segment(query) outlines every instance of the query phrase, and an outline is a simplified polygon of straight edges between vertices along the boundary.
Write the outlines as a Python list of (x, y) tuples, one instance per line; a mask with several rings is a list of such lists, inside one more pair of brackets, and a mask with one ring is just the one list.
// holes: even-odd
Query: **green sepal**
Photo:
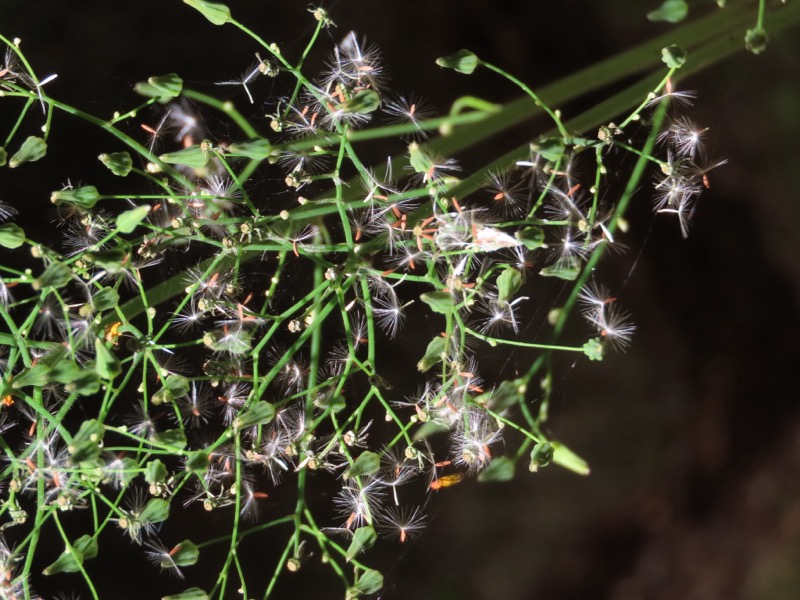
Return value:
[(122, 368), (120, 361), (106, 345), (106, 342), (100, 338), (95, 338), (95, 370), (101, 379), (112, 380), (118, 376), (121, 372)]
[(0, 224), (0, 246), (10, 249), (15, 249), (23, 245), (25, 240), (25, 233), (23, 229), (14, 223), (7, 223), (3, 224)]
[(153, 440), (163, 445), (168, 446), (176, 450), (181, 450), (187, 446), (187, 439), (185, 433), (180, 429), (172, 429), (159, 432), (153, 434)]
[(133, 164), (131, 156), (128, 152), (118, 152), (109, 154), (105, 153), (98, 156), (98, 159), (114, 174), (118, 176), (124, 177), (128, 175), (132, 169)]
[(415, 432), (413, 436), (413, 440), (416, 441), (427, 438), (440, 433), (449, 432), (451, 427), (435, 421), (429, 421), (422, 424)]
[[(170, 558), (172, 563), (182, 567), (195, 565), (199, 557), (199, 547), (190, 540), (186, 539), (173, 548)], [(165, 565), (166, 569), (171, 565)]]
[(165, 103), (179, 96), (182, 90), (183, 82), (180, 76), (174, 73), (170, 73), (162, 76), (153, 76), (148, 78), (147, 82), (137, 82), (134, 87), (135, 91), (141, 95), (148, 97), (155, 98), (161, 103)]
[(59, 558), (43, 570), (43, 575), (53, 575), (59, 573), (63, 573), (80, 572), (82, 563), (86, 559), (94, 558), (98, 552), (98, 546), (96, 540), (87, 534), (79, 538), (72, 544), (72, 548), (64, 551)]
[(135, 518), (142, 524), (152, 524), (162, 522), (168, 519), (170, 510), (170, 505), (167, 500), (160, 498), (151, 498), (144, 508)]
[(444, 354), (446, 351), (448, 342), (447, 338), (441, 336), (437, 336), (430, 341), (423, 357), (417, 364), (417, 369), (421, 372), (426, 372), (436, 365), (442, 362)]
[(678, 69), (686, 62), (687, 56), (687, 52), (679, 46), (672, 45), (662, 49), (662, 60), (668, 67)]
[(176, 594), (174, 594), (162, 597), (161, 600), (208, 600), (209, 596), (201, 588), (193, 587)]
[(37, 161), (46, 155), (47, 147), (47, 143), (41, 138), (33, 136), (29, 136), (22, 144), (20, 148), (11, 158), (8, 163), (10, 168), (15, 168), (22, 164)]
[(96, 419), (93, 419), (83, 422), (68, 447), (71, 460), (75, 464), (93, 460), (100, 456), (102, 443), (105, 430), (104, 426)]
[(600, 338), (593, 338), (584, 343), (583, 350), (584, 354), (592, 361), (601, 361), (603, 358), (604, 348)]
[(473, 399), (474, 403), (488, 408), (494, 411), (501, 411), (516, 405), (523, 401), (524, 395), (523, 387), (524, 383), (521, 379), (510, 381), (507, 380), (503, 381), (495, 388), (479, 395)]
[(580, 272), (580, 264), (577, 258), (570, 256), (559, 258), (553, 265), (542, 268), (539, 274), (546, 277), (554, 277), (569, 281), (574, 281), (578, 276)]
[(685, 0), (666, 0), (659, 8), (651, 12), (647, 13), (647, 19), (656, 22), (662, 22), (677, 23), (685, 19), (688, 14), (689, 9)]
[(117, 216), (116, 221), (117, 229), (123, 233), (132, 233), (136, 228), (147, 216), (151, 210), (150, 205), (142, 205), (124, 212)]
[(0, 147), (0, 167), (5, 166), (7, 161), (7, 151), (1, 145)]
[(513, 480), (515, 468), (515, 463), (511, 458), (503, 456), (493, 459), (486, 468), (478, 476), (478, 481), (483, 483), (488, 482), (500, 482)]
[(119, 294), (114, 288), (106, 287), (93, 295), (91, 299), (91, 305), (95, 311), (102, 311), (111, 309), (119, 305)]
[(165, 481), (168, 475), (168, 471), (163, 463), (160, 459), (153, 459), (146, 464), (144, 475), (145, 481), (149, 484), (161, 483)]
[(96, 266), (112, 274), (122, 273), (130, 265), (131, 253), (130, 247), (124, 242), (113, 247), (91, 252), (85, 252), (82, 256)]
[(161, 155), (159, 159), (164, 162), (170, 164), (176, 164), (181, 165), (195, 169), (201, 169), (205, 167), (209, 160), (209, 152), (200, 145), (194, 145), (178, 151)]
[(364, 551), (372, 547), (377, 539), (377, 535), (373, 527), (369, 526), (357, 528), (354, 533), (350, 544), (346, 552), (345, 559), (348, 562)]
[(32, 284), (33, 289), (37, 291), (47, 287), (60, 288), (64, 286), (72, 280), (73, 275), (71, 270), (65, 264), (58, 262), (52, 262), (45, 270)]
[(229, 155), (239, 155), (256, 160), (263, 160), (269, 157), (272, 152), (272, 147), (269, 141), (263, 138), (259, 138), (250, 141), (238, 143), (230, 145), (228, 151)]
[(84, 186), (77, 188), (69, 188), (52, 192), (50, 200), (54, 204), (59, 205), (66, 204), (87, 210), (93, 208), (96, 203), (100, 200), (101, 196), (95, 186)]
[(553, 449), (553, 462), (563, 467), (580, 475), (588, 475), (590, 470), (587, 462), (564, 445), (555, 441), (550, 442)]
[(206, 0), (184, 0), (184, 3), (196, 9), (214, 25), (223, 25), (232, 21), (230, 10), (225, 4), (214, 2), (210, 2)]
[(364, 451), (357, 457), (349, 469), (344, 472), (343, 478), (348, 479), (361, 476), (371, 475), (377, 472), (380, 468), (380, 455), (371, 451)]
[(361, 595), (374, 594), (382, 589), (384, 580), (381, 573), (372, 569), (366, 569), (358, 577), (354, 586), (348, 589), (347, 593), (348, 597), (356, 598)]
[(431, 310), (436, 313), (447, 315), (453, 312), (455, 307), (452, 295), (448, 292), (440, 291), (438, 292), (434, 292), (424, 293), (420, 295), (421, 301), (430, 306)]
[(544, 231), (541, 227), (533, 226), (528, 226), (517, 232), (515, 236), (518, 241), (528, 250), (534, 250), (540, 247), (544, 244), (545, 236)]
[(202, 450), (189, 452), (186, 461), (186, 467), (190, 470), (196, 473), (204, 473), (207, 469), (210, 463), (209, 460), (209, 452)]
[(360, 91), (344, 104), (343, 108), (347, 113), (356, 114), (367, 114), (373, 112), (379, 108), (381, 103), (380, 96), (374, 90), (368, 89)]
[(506, 303), (511, 301), (522, 286), (523, 280), (521, 272), (511, 267), (506, 266), (497, 278), (496, 283), (498, 291), (498, 302), (502, 303)]
[(436, 64), (442, 67), (451, 69), (464, 74), (470, 74), (475, 70), (479, 63), (478, 57), (472, 52), (466, 49), (462, 49), (451, 55), (442, 57), (436, 59)]
[(541, 156), (547, 161), (555, 163), (562, 159), (565, 153), (565, 145), (563, 139), (559, 138), (551, 137), (549, 138), (541, 138), (536, 142), (530, 145), (532, 152)]
[(541, 468), (546, 467), (553, 460), (554, 454), (554, 447), (548, 442), (540, 442), (535, 445), (530, 454), (530, 461), (529, 470), (532, 472), (537, 472)]
[(270, 403), (262, 400), (257, 402), (236, 417), (233, 422), (234, 431), (239, 431), (246, 428), (259, 425), (265, 425), (272, 421), (275, 415), (275, 411), (274, 406)]
[(745, 37), (745, 45), (747, 50), (754, 54), (758, 55), (765, 50), (768, 42), (768, 36), (765, 29), (758, 27), (747, 30)]
[(151, 400), (154, 405), (173, 402), (175, 399), (180, 398), (188, 394), (190, 389), (190, 384), (188, 379), (181, 375), (172, 374), (163, 379), (163, 386), (153, 395)]

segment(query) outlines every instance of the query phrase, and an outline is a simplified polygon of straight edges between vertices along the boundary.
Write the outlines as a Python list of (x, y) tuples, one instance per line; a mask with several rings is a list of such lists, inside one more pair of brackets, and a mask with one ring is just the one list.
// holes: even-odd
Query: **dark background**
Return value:
[[(796, 407), (799, 389), (797, 300), (800, 294), (800, 155), (796, 141), (800, 132), (800, 40), (795, 32), (772, 38), (768, 51), (759, 58), (744, 52), (680, 84), (699, 93), (689, 116), (708, 127), (711, 154), (730, 161), (712, 174), (711, 187), (701, 198), (689, 240), (682, 240), (675, 222), (653, 218), (646, 189), (632, 206), (628, 254), (608, 259), (602, 275), (625, 287), (614, 291), (635, 316), (638, 331), (630, 351), (596, 364), (584, 360), (562, 374), (554, 401), (551, 432), (591, 462), (592, 476), (581, 478), (553, 467), (502, 485), (463, 484), (437, 495), (430, 527), (416, 543), (394, 549), (383, 598), (458, 599), (786, 599), (800, 598), (800, 424)], [(500, 2), (408, 0), (401, 2), (344, 0), (329, 4), (336, 42), (352, 28), (382, 48), (394, 90), (418, 92), (442, 112), (462, 93), (505, 102), (517, 93), (480, 71), (468, 78), (436, 68), (434, 59), (464, 46), (538, 87), (667, 29), (643, 17), (650, 4), (621, 1)], [(103, 115), (134, 103), (131, 84), (156, 73), (179, 72), (190, 86), (244, 100), (243, 94), (209, 84), (239, 76), (252, 62), (256, 46), (232, 28), (215, 28), (178, 0), (144, 0), (136, 2), (5, 0), (0, 4), (0, 32), (19, 37), (38, 74), (59, 73), (48, 89), (53, 96)], [(71, 149), (35, 182), (0, 182), (0, 197), (11, 202), (41, 203), (68, 178), (91, 180), (98, 150), (77, 122), (58, 115), (57, 142)], [(301, 2), (229, 2), (235, 17), (290, 54), (302, 47), (314, 23)], [(320, 589), (319, 598), (336, 596)]]

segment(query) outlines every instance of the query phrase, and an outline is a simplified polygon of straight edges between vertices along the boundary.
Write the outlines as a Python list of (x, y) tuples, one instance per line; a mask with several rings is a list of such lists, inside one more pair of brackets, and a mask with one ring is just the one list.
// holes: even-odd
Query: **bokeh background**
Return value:
[[(772, 38), (767, 52), (759, 57), (743, 52), (680, 84), (699, 93), (689, 116), (709, 128), (710, 153), (730, 161), (712, 173), (711, 186), (700, 199), (690, 238), (683, 240), (674, 221), (654, 218), (644, 189), (631, 209), (628, 253), (607, 259), (601, 272), (636, 319), (637, 333), (630, 352), (594, 364), (582, 360), (560, 372), (549, 431), (591, 462), (592, 474), (584, 478), (552, 467), (505, 484), (466, 483), (440, 493), (433, 503), (431, 525), (419, 541), (389, 550), (384, 599), (708, 600), (793, 600), (800, 597), (800, 369), (798, 301), (800, 294), (800, 35), (794, 30)], [(468, 93), (499, 102), (515, 98), (515, 91), (480, 72), (468, 78), (436, 67), (433, 59), (465, 47), (538, 87), (670, 28), (646, 21), (645, 12), (658, 4), (623, 1), (491, 2), (472, 0), (340, 0), (326, 5), (338, 27), (331, 32), (335, 42), (353, 29), (381, 47), (393, 85), (399, 91), (414, 90), (443, 112), (457, 96)], [(99, 1), (1, 0), (0, 32), (20, 38), (39, 74), (59, 73), (48, 89), (55, 96), (103, 115), (133, 103), (132, 84), (154, 74), (176, 71), (193, 87), (221, 93), (212, 82), (236, 78), (251, 64), (256, 46), (231, 28), (214, 28), (178, 0)], [(31, 182), (0, 182), (0, 198), (43, 207), (50, 192), (68, 179), (91, 179), (98, 150), (77, 122), (59, 116), (56, 142), (70, 149), (53, 169)], [(313, 24), (302, 3), (241, 0), (228, 2), (236, 16), (267, 39), (277, 41), (289, 52), (304, 43)], [(692, 6), (692, 14), (716, 9), (712, 1)], [(321, 588), (315, 599), (337, 595)], [(41, 222), (41, 213), (20, 218)]]

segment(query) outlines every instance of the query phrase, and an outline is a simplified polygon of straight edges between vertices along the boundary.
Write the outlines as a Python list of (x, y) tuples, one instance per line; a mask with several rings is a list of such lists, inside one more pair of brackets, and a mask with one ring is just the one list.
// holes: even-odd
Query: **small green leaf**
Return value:
[(353, 114), (365, 114), (373, 112), (379, 108), (381, 103), (381, 98), (374, 90), (366, 89), (360, 91), (343, 105), (345, 112)]
[(0, 147), (0, 167), (5, 166), (7, 159), (7, 152), (1, 145)]
[(84, 186), (77, 188), (69, 188), (53, 192), (50, 199), (53, 204), (59, 205), (68, 204), (83, 209), (91, 209), (100, 199), (100, 195), (96, 187), (92, 186)]
[(345, 558), (347, 562), (348, 562), (364, 551), (372, 547), (377, 539), (377, 535), (373, 527), (369, 526), (365, 526), (356, 529), (353, 535), (352, 540), (347, 550)]
[(543, 245), (545, 239), (544, 230), (540, 227), (534, 226), (530, 226), (524, 228), (516, 233), (516, 238), (523, 246), (529, 250), (535, 250)]
[(537, 472), (539, 468), (546, 467), (552, 461), (554, 454), (553, 446), (547, 442), (540, 442), (535, 445), (530, 454), (530, 461), (529, 470), (532, 472)]
[(167, 102), (179, 96), (182, 90), (183, 81), (176, 73), (171, 73), (166, 75), (149, 77), (146, 82), (137, 82), (134, 87), (135, 91), (141, 95), (148, 97), (155, 98), (162, 104)]
[(479, 59), (475, 54), (467, 50), (463, 49), (451, 55), (436, 59), (436, 64), (442, 67), (453, 69), (464, 74), (471, 74), (479, 64)]
[(112, 380), (119, 375), (122, 369), (120, 362), (114, 354), (107, 347), (105, 342), (100, 338), (95, 338), (95, 348), (96, 356), (95, 369), (101, 379)]
[(234, 430), (239, 431), (246, 428), (259, 425), (265, 425), (272, 421), (275, 415), (275, 410), (273, 405), (265, 401), (258, 401), (236, 417), (233, 422)]
[(97, 158), (114, 174), (123, 177), (128, 175), (132, 169), (133, 162), (129, 152), (117, 152), (109, 154), (103, 153)]
[(229, 155), (238, 155), (257, 160), (262, 160), (268, 158), (272, 152), (272, 147), (269, 141), (263, 138), (259, 138), (251, 141), (233, 144), (229, 148)]
[(510, 302), (521, 287), (523, 282), (522, 274), (516, 269), (506, 266), (497, 278), (496, 284), (498, 291), (498, 302)]
[(194, 145), (175, 152), (164, 154), (159, 157), (161, 161), (170, 164), (177, 164), (189, 167), (195, 169), (201, 169), (205, 167), (209, 159), (209, 152), (199, 145)]
[(452, 295), (448, 292), (441, 291), (439, 292), (434, 292), (424, 293), (420, 295), (420, 299), (426, 304), (430, 306), (431, 310), (436, 313), (447, 315), (453, 313), (455, 307)]
[(193, 587), (179, 593), (162, 597), (162, 600), (208, 600), (208, 596), (201, 588)]
[(542, 269), (539, 274), (546, 277), (554, 277), (569, 281), (574, 281), (580, 272), (580, 264), (577, 258), (573, 256), (559, 258), (554, 264)]
[(371, 475), (377, 472), (380, 468), (380, 455), (374, 452), (368, 451), (364, 451), (357, 457), (350, 468), (343, 473), (343, 478), (348, 479), (361, 476)]
[(204, 0), (185, 0), (183, 2), (201, 12), (213, 25), (223, 25), (232, 21), (230, 11), (228, 7), (221, 3), (211, 2)]
[(146, 217), (152, 208), (148, 205), (143, 205), (124, 212), (117, 216), (116, 221), (117, 229), (123, 233), (132, 233), (136, 228)]
[(662, 60), (669, 68), (679, 68), (686, 62), (687, 52), (678, 46), (672, 45), (662, 49)]
[[(196, 564), (199, 556), (199, 548), (190, 540), (186, 539), (172, 549), (170, 559), (178, 566), (190, 566)], [(165, 564), (165, 568), (169, 566)]]
[(580, 475), (588, 475), (590, 471), (589, 467), (585, 460), (577, 455), (564, 445), (555, 441), (550, 442), (553, 449), (553, 462)]
[(688, 14), (688, 6), (685, 0), (667, 0), (657, 9), (648, 13), (646, 19), (656, 22), (662, 22), (677, 23), (685, 19)]
[(9, 162), (9, 168), (15, 168), (22, 164), (37, 161), (46, 155), (47, 145), (45, 141), (41, 138), (33, 136), (29, 136), (23, 143), (20, 148), (11, 158)]
[(14, 223), (7, 223), (0, 225), (0, 245), (6, 248), (13, 249), (20, 247), (25, 242), (25, 233), (23, 229)]
[(42, 275), (33, 282), (32, 286), (34, 290), (40, 290), (46, 287), (60, 288), (64, 286), (72, 280), (72, 272), (65, 264), (58, 262), (53, 262), (47, 267)]
[(515, 468), (515, 463), (511, 458), (503, 456), (493, 459), (486, 468), (486, 469), (479, 473), (477, 480), (482, 483), (489, 482), (498, 482), (509, 481), (513, 479)]
[(757, 55), (765, 50), (768, 42), (768, 36), (766, 32), (763, 28), (757, 27), (746, 31), (745, 40), (746, 49), (752, 53)]
[(172, 429), (160, 432), (156, 432), (153, 436), (154, 441), (164, 445), (172, 447), (173, 449), (180, 450), (186, 447), (187, 443), (187, 439), (185, 433), (179, 429)]
[(44, 569), (43, 575), (53, 575), (59, 573), (63, 573), (78, 572), (84, 560), (95, 557), (98, 551), (98, 546), (96, 540), (90, 536), (84, 535), (76, 540), (72, 545), (72, 548), (64, 551), (57, 560)]
[(601, 361), (603, 358), (603, 344), (599, 338), (593, 338), (584, 343), (583, 350), (584, 354), (592, 361)]
[(148, 484), (161, 483), (167, 479), (168, 472), (163, 462), (158, 459), (150, 460), (146, 465), (144, 475), (145, 480)]

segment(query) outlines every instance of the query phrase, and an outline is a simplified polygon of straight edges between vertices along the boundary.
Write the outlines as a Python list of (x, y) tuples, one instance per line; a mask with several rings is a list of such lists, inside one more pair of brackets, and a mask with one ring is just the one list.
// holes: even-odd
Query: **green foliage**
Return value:
[[(258, 58), (239, 80), (221, 82), (226, 93), (257, 105), (247, 114), (234, 103), (193, 90), (175, 73), (147, 78), (107, 120), (47, 96), (18, 44), (4, 38), (0, 101), (20, 116), (4, 133), (0, 167), (26, 167), (2, 176), (30, 178), (43, 166), (66, 181), (81, 181), (83, 173), (63, 173), (52, 131), (66, 112), (109, 138), (113, 152), (100, 155), (107, 184), (66, 186), (50, 195), (60, 221), (50, 237), (19, 227), (13, 206), (0, 202), (0, 302), (1, 428), (20, 425), (4, 443), (0, 528), (12, 530), (18, 545), (9, 551), (0, 596), (33, 597), (46, 548), (67, 548), (44, 572), (64, 575), (64, 584), (97, 595), (86, 561), (123, 537), (157, 569), (189, 579), (197, 568), (216, 570), (210, 590), (192, 587), (166, 598), (189, 599), (271, 596), (283, 577), (311, 562), (342, 581), (338, 597), (357, 598), (381, 592), (384, 575), (368, 566), (378, 537), (404, 542), (421, 529), (436, 492), (470, 478), (496, 483), (527, 476), (551, 463), (586, 476), (589, 464), (564, 444), (548, 438), (548, 410), (561, 352), (587, 362), (629, 347), (635, 329), (618, 299), (591, 278), (602, 255), (626, 242), (620, 224), (634, 195), (645, 196), (648, 180), (658, 218), (673, 218), (684, 235), (709, 165), (703, 162), (702, 129), (679, 111), (676, 79), (724, 57), (746, 11), (703, 18), (674, 30), (681, 47), (660, 39), (599, 64), (596, 77), (570, 76), (539, 91), (465, 49), (435, 62), (467, 75), (479, 66), (519, 90), (523, 97), (503, 106), (469, 95), (454, 100), (450, 112), (435, 119), (417, 96), (401, 97), (390, 88), (379, 51), (352, 32), (332, 48), (322, 30), (334, 24), (323, 8), (311, 7), (313, 31), (301, 56), (262, 39), (234, 19), (224, 3), (183, 0), (214, 25), (233, 25)], [(168, 520), (194, 503), (213, 515), (194, 526), (198, 538), (176, 544)], [(278, 563), (254, 575), (240, 554), (254, 540), (283, 546)], [(619, 94), (567, 120), (558, 108), (595, 98), (613, 83), (625, 86)], [(686, 3), (670, 0), (648, 17), (676, 23), (686, 17)], [(757, 24), (746, 33), (751, 52), (764, 50), (767, 24), (761, 2)], [(310, 73), (306, 57), (322, 48), (330, 55), (323, 73)], [(457, 161), (464, 156), (485, 156), (485, 164), (467, 169)], [(269, 76), (273, 97), (263, 98), (254, 81)], [(781, 26), (800, 21), (798, 8), (786, 8)], [(524, 134), (526, 143), (509, 150), (501, 145)], [(578, 316), (587, 324), (566, 331), (565, 322)], [(212, 32), (197, 30), (197, 39), (213, 44)], [(650, 73), (632, 84), (631, 73)]]

